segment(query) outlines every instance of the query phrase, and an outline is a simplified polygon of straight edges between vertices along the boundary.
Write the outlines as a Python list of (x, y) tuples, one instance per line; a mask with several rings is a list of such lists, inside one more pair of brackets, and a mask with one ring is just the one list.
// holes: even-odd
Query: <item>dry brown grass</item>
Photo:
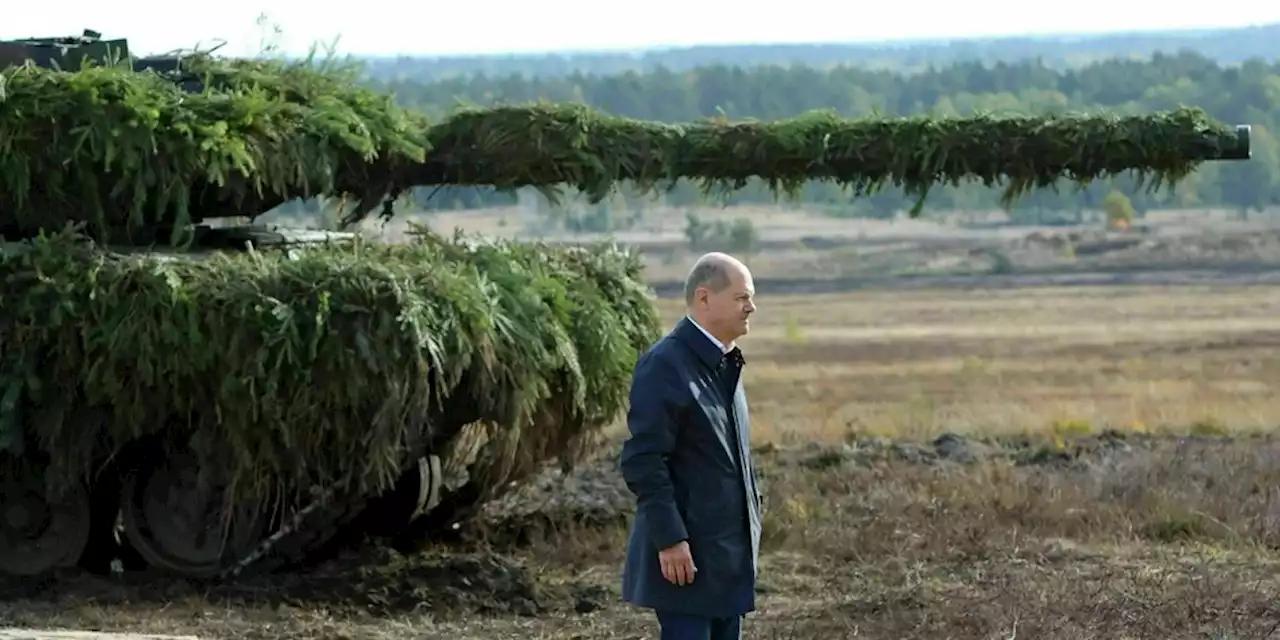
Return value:
[[(1043, 638), (1069, 640), (1132, 638), (1264, 638), (1280, 629), (1280, 443), (1266, 433), (1279, 422), (1280, 288), (1131, 288), (869, 293), (812, 297), (762, 297), (752, 334), (744, 340), (754, 433), (768, 497), (760, 611), (748, 618), (748, 638)], [(626, 541), (621, 528), (566, 526), (563, 531), (502, 552), (528, 567), (551, 610), (535, 616), (483, 615), (435, 610), (390, 612), (242, 594), (234, 600), (210, 600), (183, 589), (145, 601), (117, 596), (96, 601), (69, 595), (0, 604), (0, 624), (58, 625), (196, 632), (212, 637), (435, 638), (655, 638), (651, 617), (617, 603), (617, 571)], [(943, 432), (962, 433), (977, 462), (919, 462), (928, 440)], [(594, 613), (574, 613), (572, 604), (581, 590), (596, 590)], [(978, 442), (979, 436), (1028, 435), (1023, 443)], [(664, 317), (672, 323), (680, 313), (676, 302), (661, 302)], [(1090, 438), (1110, 427), (1120, 433)]]
[[(1040, 432), (1068, 422), (1097, 431), (1107, 428), (1184, 432), (1198, 425), (1220, 424), (1235, 430), (1269, 429), (1280, 424), (1280, 400), (1273, 383), (1280, 375), (1280, 305), (1280, 290), (1273, 287), (1228, 288), (1120, 288), (1112, 287), (1002, 291), (887, 292), (760, 299), (760, 313), (743, 345), (750, 360), (748, 378), (754, 433), (762, 442), (841, 441), (856, 434), (927, 439), (945, 431), (969, 434)], [(662, 301), (663, 315), (672, 320), (680, 314), (678, 301)]]

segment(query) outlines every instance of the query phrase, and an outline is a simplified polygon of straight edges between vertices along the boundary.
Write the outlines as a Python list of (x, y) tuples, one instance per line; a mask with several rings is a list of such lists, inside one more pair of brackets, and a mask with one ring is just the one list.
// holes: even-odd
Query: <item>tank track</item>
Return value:
[[(377, 515), (369, 512), (386, 507), (377, 500), (381, 496), (340, 495), (331, 488), (314, 487), (311, 493), (312, 501), (285, 520), (272, 534), (266, 537), (249, 553), (218, 573), (218, 579), (230, 579), (248, 574), (266, 573), (289, 567), (300, 566), (351, 539), (365, 534), (371, 523), (362, 520), (365, 516), (373, 517)], [(410, 530), (413, 523), (427, 520), (425, 516), (438, 507), (449, 507), (442, 500), (444, 478), (440, 458), (434, 455), (424, 454), (416, 459), (416, 468), (406, 469), (406, 475), (417, 473), (417, 485), (413, 511), (400, 527), (401, 531)]]
[(344, 529), (358, 518), (368, 504), (368, 499), (357, 496), (335, 499), (336, 493), (331, 489), (317, 489), (312, 492), (312, 501), (283, 522), (279, 528), (260, 542), (251, 552), (220, 572), (217, 578), (224, 579), (237, 577), (247, 573), (265, 573), (291, 566), (300, 565), (310, 556), (324, 549), (341, 537)]
[[(376, 495), (356, 494), (339, 495), (332, 487), (311, 487), (311, 502), (286, 519), (272, 534), (266, 537), (250, 552), (219, 573), (218, 579), (228, 579), (251, 573), (266, 573), (288, 567), (298, 566), (341, 545), (372, 533), (399, 542), (407, 531), (419, 532), (438, 510), (452, 510), (452, 505), (443, 499), (446, 491), (445, 470), (440, 456), (436, 454), (449, 439), (438, 435), (434, 438), (416, 439), (410, 447), (409, 463), (394, 487)], [(459, 406), (451, 405), (452, 412), (437, 417), (438, 421), (461, 425), (460, 418), (470, 416), (471, 407), (459, 415)], [(396, 503), (395, 497), (410, 499), (413, 507), (406, 517), (406, 505)], [(417, 480), (408, 495), (402, 492), (405, 479)], [(390, 514), (397, 522), (389, 530), (381, 519)], [(460, 427), (446, 432), (456, 435)]]

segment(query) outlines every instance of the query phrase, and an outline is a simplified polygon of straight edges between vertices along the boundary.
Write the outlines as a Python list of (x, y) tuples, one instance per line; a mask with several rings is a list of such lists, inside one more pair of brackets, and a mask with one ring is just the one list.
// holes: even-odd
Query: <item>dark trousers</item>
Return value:
[(660, 640), (741, 640), (741, 616), (722, 618), (712, 618), (687, 614), (665, 613), (658, 610), (657, 615), (660, 627)]

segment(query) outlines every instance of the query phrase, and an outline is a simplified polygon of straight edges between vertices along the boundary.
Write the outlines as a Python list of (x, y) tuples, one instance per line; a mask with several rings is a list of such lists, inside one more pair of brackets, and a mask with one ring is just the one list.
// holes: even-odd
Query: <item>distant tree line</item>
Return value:
[(601, 52), (479, 55), (426, 57), (418, 56), (369, 57), (364, 60), (370, 76), (382, 79), (409, 79), (424, 81), (479, 74), (502, 76), (517, 74), (529, 77), (563, 76), (577, 72), (601, 75), (654, 71), (661, 67), (676, 72), (730, 62), (747, 67), (763, 65), (802, 65), (822, 69), (844, 64), (909, 73), (961, 62), (1010, 63), (1037, 58), (1054, 69), (1072, 68), (1112, 58), (1147, 58), (1158, 52), (1193, 50), (1223, 63), (1238, 64), (1252, 58), (1273, 59), (1280, 57), (1280, 23), (1241, 28), (1101, 34), (1082, 37), (1013, 37), (880, 43), (860, 43), (708, 45), (669, 48), (635, 52)]

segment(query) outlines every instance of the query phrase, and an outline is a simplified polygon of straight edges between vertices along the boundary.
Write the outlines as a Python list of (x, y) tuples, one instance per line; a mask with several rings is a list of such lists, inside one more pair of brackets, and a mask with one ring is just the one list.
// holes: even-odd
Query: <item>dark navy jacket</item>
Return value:
[[(761, 528), (761, 499), (750, 457), (748, 408), (741, 378), (743, 362), (739, 348), (725, 354), (687, 317), (640, 358), (635, 368), (627, 419), (630, 435), (621, 453), (621, 472), (638, 501), (623, 576), (622, 595), (625, 602), (661, 611), (715, 617), (739, 616), (755, 609), (755, 585)], [(687, 539), (697, 571), (693, 583), (681, 587), (669, 582), (661, 574), (658, 552)]]

